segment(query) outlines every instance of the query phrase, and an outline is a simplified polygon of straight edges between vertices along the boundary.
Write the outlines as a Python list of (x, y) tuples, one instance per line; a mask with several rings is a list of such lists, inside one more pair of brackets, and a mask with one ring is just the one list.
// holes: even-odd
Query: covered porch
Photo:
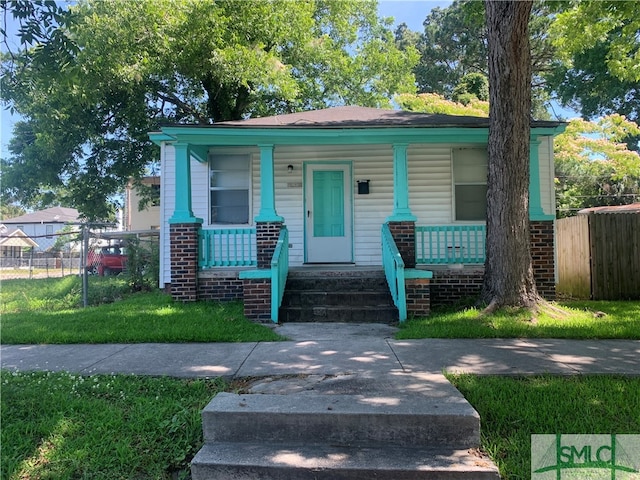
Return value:
[[(150, 137), (163, 147), (163, 198), (166, 215), (164, 282), (177, 300), (190, 301), (202, 298), (243, 299), (248, 318), (277, 322), (289, 269), (315, 265), (342, 267), (373, 267), (384, 273), (401, 322), (409, 316), (428, 314), (431, 303), (429, 292), (434, 272), (481, 272), (485, 254), (484, 220), (459, 213), (465, 208), (485, 211), (470, 202), (458, 204), (463, 192), (479, 195), (482, 189), (482, 165), (466, 152), (485, 152), (489, 126), (485, 118), (447, 117), (351, 107), (344, 108), (195, 127), (191, 126), (166, 127)], [(554, 135), (556, 125), (544, 124), (532, 129), (530, 196), (532, 229), (540, 222), (551, 229), (551, 274), (547, 270), (544, 282), (553, 284), (553, 215), (540, 177), (549, 171), (546, 144), (541, 148), (539, 138)], [(246, 199), (230, 208), (231, 189), (235, 196), (239, 190)], [(239, 164), (246, 164), (247, 179), (240, 181)], [(459, 151), (464, 162), (454, 166)], [(544, 256), (548, 264), (549, 249), (547, 244)]]

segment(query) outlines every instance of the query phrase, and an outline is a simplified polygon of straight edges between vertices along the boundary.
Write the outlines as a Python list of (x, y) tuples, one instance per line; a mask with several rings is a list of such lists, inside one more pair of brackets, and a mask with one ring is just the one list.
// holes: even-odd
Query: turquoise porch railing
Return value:
[(271, 262), (271, 318), (274, 323), (278, 323), (278, 313), (284, 294), (289, 267), (288, 230), (286, 226), (282, 226)]
[(416, 226), (415, 230), (416, 252), (416, 263), (432, 265), (439, 264), (483, 264), (485, 260), (486, 244), (486, 225), (448, 225), (446, 226)]
[(240, 266), (253, 266), (257, 265), (256, 249), (256, 231), (255, 227), (245, 227), (241, 228), (217, 229), (201, 229), (199, 233), (199, 268), (205, 268), (229, 266), (231, 267)]
[(399, 315), (399, 321), (402, 322), (407, 319), (407, 311), (405, 289), (405, 266), (391, 233), (388, 224), (382, 224), (381, 238), (382, 236), (382, 258), (385, 275), (394, 303), (398, 309)]

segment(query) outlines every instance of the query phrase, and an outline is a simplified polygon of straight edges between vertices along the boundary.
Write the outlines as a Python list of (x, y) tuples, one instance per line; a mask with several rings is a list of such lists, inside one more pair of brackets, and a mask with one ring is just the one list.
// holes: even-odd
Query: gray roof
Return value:
[[(269, 127), (292, 128), (359, 128), (404, 126), (425, 127), (467, 127), (488, 128), (490, 119), (484, 117), (432, 114), (405, 111), (354, 106), (343, 106), (324, 109), (236, 121), (216, 122), (213, 127)], [(531, 127), (557, 127), (563, 122), (537, 121), (531, 121)]]
[(44, 223), (62, 223), (75, 222), (79, 221), (79, 211), (73, 208), (59, 207), (53, 207), (38, 211), (37, 211), (1, 221), (5, 224), (31, 224), (35, 223), (39, 224)]

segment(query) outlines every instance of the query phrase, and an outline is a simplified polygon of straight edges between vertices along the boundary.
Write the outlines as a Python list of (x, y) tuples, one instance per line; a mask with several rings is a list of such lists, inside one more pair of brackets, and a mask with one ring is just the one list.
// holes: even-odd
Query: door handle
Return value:
[(309, 209), (307, 212), (307, 217), (309, 218), (311, 214), (311, 212)]

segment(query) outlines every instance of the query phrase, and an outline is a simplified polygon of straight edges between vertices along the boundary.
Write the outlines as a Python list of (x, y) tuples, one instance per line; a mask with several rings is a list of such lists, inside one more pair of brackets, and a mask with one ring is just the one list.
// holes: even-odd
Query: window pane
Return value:
[(453, 168), (454, 180), (456, 184), (467, 183), (485, 183), (487, 179), (487, 151), (484, 149), (471, 148), (469, 149), (455, 149), (453, 152)]
[(249, 224), (250, 162), (250, 155), (212, 155), (210, 165), (210, 194), (211, 224)]
[(248, 190), (211, 190), (211, 223), (226, 224), (245, 224), (249, 223), (249, 211)]
[(487, 210), (486, 195), (487, 189), (486, 185), (455, 185), (455, 198), (456, 220), (464, 220), (469, 221), (486, 219), (486, 208)]

